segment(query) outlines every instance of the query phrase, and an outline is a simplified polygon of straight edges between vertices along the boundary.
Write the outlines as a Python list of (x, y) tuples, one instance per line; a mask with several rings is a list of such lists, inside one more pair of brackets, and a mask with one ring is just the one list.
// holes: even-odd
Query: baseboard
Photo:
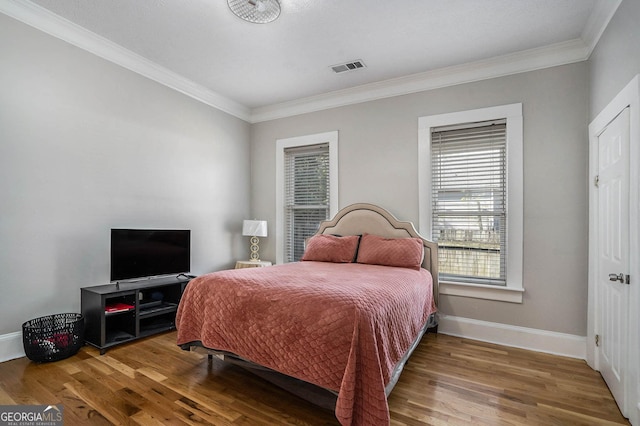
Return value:
[[(509, 346), (541, 352), (581, 359), (586, 359), (586, 337), (548, 331), (489, 322), (447, 315), (440, 315), (438, 329), (439, 333)], [(25, 356), (21, 331), (0, 335), (0, 363), (13, 359)]]
[(22, 339), (22, 332), (15, 332), (2, 335), (0, 335), (0, 362), (4, 362), (13, 359), (24, 357), (25, 355)]
[(445, 315), (440, 315), (439, 320), (438, 332), (444, 334), (508, 346), (580, 359), (586, 359), (586, 337), (562, 333), (490, 322), (460, 317)]

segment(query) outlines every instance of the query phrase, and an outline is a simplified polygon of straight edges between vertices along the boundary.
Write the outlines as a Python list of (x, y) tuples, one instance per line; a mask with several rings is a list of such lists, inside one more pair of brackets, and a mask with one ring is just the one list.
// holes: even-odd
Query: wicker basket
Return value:
[(82, 314), (72, 313), (61, 313), (29, 320), (22, 325), (24, 350), (29, 359), (36, 362), (44, 362), (57, 361), (71, 356), (77, 353), (80, 348), (84, 343), (84, 318)]

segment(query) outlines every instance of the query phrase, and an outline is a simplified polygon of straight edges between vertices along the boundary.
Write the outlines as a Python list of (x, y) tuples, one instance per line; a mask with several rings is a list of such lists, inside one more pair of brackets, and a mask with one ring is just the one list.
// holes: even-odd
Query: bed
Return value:
[(204, 350), (224, 360), (245, 366), (267, 379), (325, 407), (334, 409), (336, 417), (342, 425), (390, 424), (387, 397), (396, 383), (407, 360), (427, 330), (437, 330), (436, 310), (438, 294), (437, 245), (420, 236), (411, 223), (397, 220), (390, 212), (376, 205), (360, 203), (341, 209), (332, 220), (321, 223), (318, 232), (309, 239), (301, 261), (262, 268), (250, 268), (217, 272), (200, 276), (189, 283), (179, 305), (176, 320), (178, 345), (186, 350)]

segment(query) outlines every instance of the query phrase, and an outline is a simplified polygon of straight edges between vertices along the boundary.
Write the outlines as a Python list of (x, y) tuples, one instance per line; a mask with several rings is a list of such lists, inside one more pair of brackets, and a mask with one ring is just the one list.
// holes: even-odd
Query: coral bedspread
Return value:
[(182, 298), (177, 314), (178, 344), (201, 342), (205, 347), (234, 353), (245, 359), (307, 382), (338, 392), (335, 414), (342, 425), (382, 425), (390, 422), (385, 389), (395, 366), (408, 349), (434, 309), (431, 274), (426, 270), (351, 263), (299, 262), (269, 267), (223, 271), (201, 276), (189, 283)]

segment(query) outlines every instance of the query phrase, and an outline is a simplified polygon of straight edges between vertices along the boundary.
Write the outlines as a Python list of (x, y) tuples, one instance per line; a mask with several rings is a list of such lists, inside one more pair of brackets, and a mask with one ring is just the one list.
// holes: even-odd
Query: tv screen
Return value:
[(125, 229), (111, 229), (111, 282), (115, 281), (173, 274), (186, 273), (190, 271), (190, 230)]

